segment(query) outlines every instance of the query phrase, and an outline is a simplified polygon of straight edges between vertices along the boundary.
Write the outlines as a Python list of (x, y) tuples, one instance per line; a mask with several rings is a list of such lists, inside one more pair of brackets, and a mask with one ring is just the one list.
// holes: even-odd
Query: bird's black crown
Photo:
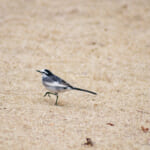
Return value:
[(52, 72), (47, 69), (44, 69), (44, 73), (49, 76), (52, 75)]

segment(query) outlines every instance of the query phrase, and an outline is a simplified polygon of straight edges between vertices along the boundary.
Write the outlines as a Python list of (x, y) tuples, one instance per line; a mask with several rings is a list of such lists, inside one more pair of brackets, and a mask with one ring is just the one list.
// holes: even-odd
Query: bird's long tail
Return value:
[(92, 91), (87, 90), (74, 87), (72, 87), (73, 90), (77, 90), (90, 93), (96, 95), (98, 94)]

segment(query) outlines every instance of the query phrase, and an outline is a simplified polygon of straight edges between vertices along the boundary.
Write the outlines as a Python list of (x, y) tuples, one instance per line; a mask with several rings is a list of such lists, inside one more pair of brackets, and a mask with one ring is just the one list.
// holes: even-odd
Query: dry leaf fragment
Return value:
[(145, 133), (147, 133), (149, 130), (149, 128), (144, 128), (146, 127), (141, 126), (142, 131)]
[(114, 124), (112, 123), (107, 123), (107, 125), (114, 126)]
[(93, 146), (94, 145), (91, 139), (90, 138), (86, 138), (87, 142), (85, 143), (84, 144), (84, 145)]

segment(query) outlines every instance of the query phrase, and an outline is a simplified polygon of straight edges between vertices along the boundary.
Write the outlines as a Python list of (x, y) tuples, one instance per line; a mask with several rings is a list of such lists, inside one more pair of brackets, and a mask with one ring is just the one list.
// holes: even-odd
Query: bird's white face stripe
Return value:
[(48, 86), (55, 87), (68, 87), (66, 85), (58, 83), (59, 82), (45, 82), (44, 84)]

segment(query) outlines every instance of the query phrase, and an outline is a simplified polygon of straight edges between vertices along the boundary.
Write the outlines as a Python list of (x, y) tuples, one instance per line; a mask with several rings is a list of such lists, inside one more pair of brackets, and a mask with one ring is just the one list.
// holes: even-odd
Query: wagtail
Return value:
[(37, 70), (38, 73), (39, 71), (42, 75), (42, 82), (43, 84), (49, 92), (47, 92), (44, 94), (44, 98), (46, 95), (50, 96), (50, 94), (56, 95), (56, 100), (55, 105), (57, 105), (58, 97), (58, 93), (67, 91), (72, 90), (77, 90), (90, 93), (91, 94), (97, 95), (97, 93), (87, 90), (74, 87), (62, 79), (55, 75), (49, 70), (48, 69), (44, 69), (40, 71), (41, 70)]

